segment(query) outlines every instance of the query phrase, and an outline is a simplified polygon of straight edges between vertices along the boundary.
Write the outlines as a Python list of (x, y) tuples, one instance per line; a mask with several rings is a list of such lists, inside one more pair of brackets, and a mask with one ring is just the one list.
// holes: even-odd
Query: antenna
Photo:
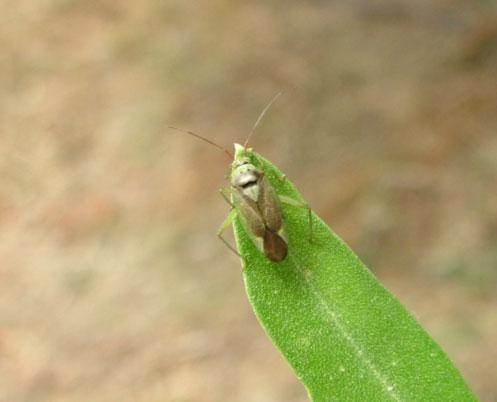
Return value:
[(260, 122), (266, 113), (270, 108), (275, 101), (283, 94), (282, 90), (275, 95), (262, 111), (257, 119), (248, 136), (243, 145), (245, 149), (251, 137), (255, 131)]
[(230, 160), (233, 160), (234, 158), (233, 154), (227, 150), (227, 149), (212, 141), (202, 136), (191, 131), (179, 128), (172, 126), (166, 126), (171, 129), (172, 129), (188, 134), (206, 142), (209, 144), (214, 146), (219, 149), (225, 153), (229, 156)]

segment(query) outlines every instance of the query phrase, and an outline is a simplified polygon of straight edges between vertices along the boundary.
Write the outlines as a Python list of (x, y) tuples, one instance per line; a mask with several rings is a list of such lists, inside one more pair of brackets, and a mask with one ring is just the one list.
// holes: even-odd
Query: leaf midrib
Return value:
[(312, 281), (312, 271), (306, 269), (300, 266), (289, 254), (288, 261), (297, 274), (308, 287), (310, 292), (317, 302), (318, 307), (322, 312), (327, 321), (333, 323), (354, 352), (356, 356), (369, 370), (380, 385), (387, 397), (396, 402), (400, 402), (405, 401), (395, 392), (395, 388), (391, 381), (383, 374), (367, 355), (366, 351), (361, 347), (354, 337), (350, 333), (344, 325), (339, 313), (333, 309), (333, 306), (318, 287)]

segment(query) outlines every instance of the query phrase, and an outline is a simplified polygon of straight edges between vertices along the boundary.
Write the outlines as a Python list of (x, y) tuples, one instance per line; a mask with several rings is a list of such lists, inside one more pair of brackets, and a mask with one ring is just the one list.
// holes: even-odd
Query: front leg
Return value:
[(223, 234), (226, 230), (232, 223), (234, 218), (235, 217), (237, 212), (236, 209), (232, 209), (217, 231), (217, 235), (222, 242), (232, 251), (239, 257), (241, 258), (241, 256), (235, 248), (231, 245), (229, 243), (223, 236)]
[(220, 188), (219, 192), (222, 197), (231, 207), (233, 209), (235, 208), (233, 204), (230, 199), (231, 193), (231, 188), (225, 187), (221, 189)]

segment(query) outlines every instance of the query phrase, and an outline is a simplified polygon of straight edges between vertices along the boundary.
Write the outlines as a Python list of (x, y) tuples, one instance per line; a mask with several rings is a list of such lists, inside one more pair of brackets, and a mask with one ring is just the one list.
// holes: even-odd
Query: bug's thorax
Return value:
[(244, 195), (257, 202), (260, 192), (260, 181), (263, 175), (263, 173), (254, 166), (247, 155), (248, 151), (240, 145), (235, 144), (235, 158), (232, 165), (231, 181), (231, 185), (239, 189)]

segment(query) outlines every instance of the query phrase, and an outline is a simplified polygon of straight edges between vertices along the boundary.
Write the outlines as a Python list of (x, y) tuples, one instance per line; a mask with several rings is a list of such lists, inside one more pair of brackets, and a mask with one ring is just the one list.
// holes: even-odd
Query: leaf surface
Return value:
[[(260, 323), (306, 387), (312, 400), (316, 402), (341, 401), (452, 401), (476, 401), (475, 397), (447, 356), (390, 292), (385, 289), (344, 242), (314, 213), (311, 243), (307, 209), (282, 204), (288, 243), (288, 257), (281, 263), (271, 262), (258, 250), (237, 217), (233, 222), (237, 247), (242, 258), (243, 272), (247, 294)], [(276, 193), (302, 201), (302, 197), (276, 167), (258, 155), (252, 154), (252, 163), (265, 172)]]

